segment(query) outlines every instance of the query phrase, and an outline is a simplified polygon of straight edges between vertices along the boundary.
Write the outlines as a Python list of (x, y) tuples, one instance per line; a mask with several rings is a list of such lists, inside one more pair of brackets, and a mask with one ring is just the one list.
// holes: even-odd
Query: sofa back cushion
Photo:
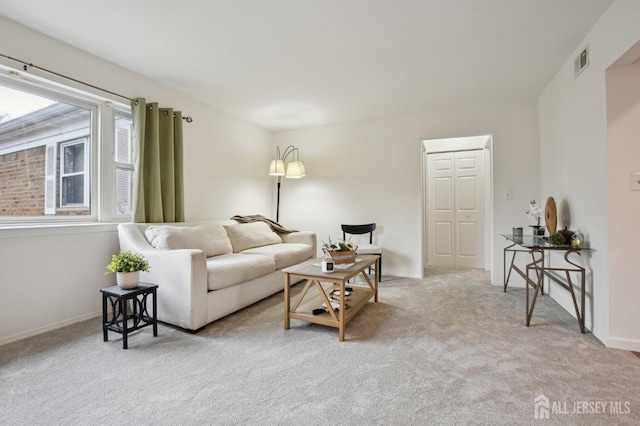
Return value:
[(199, 249), (203, 251), (207, 257), (230, 253), (232, 252), (232, 245), (223, 226), (218, 224), (208, 224), (196, 226), (185, 226), (153, 225), (148, 227), (145, 231), (145, 235), (150, 244), (157, 249)]
[(234, 225), (225, 225), (224, 227), (233, 247), (233, 252), (237, 253), (247, 249), (273, 244), (282, 243), (280, 236), (276, 233), (264, 222), (254, 222)]

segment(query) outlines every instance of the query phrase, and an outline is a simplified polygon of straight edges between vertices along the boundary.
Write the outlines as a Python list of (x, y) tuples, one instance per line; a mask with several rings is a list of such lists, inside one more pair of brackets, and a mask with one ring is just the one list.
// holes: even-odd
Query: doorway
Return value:
[(435, 267), (488, 269), (491, 262), (491, 202), (492, 198), (491, 183), (491, 136), (470, 137), (430, 140), (422, 140), (423, 165), (423, 269), (428, 266)]

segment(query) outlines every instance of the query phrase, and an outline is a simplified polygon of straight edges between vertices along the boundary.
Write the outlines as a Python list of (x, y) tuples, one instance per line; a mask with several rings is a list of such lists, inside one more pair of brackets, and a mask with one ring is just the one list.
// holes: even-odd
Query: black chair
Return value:
[(373, 232), (376, 228), (376, 223), (370, 223), (372, 224), (350, 225), (342, 224), (341, 226), (343, 233), (343, 239), (346, 240), (348, 235), (358, 235), (369, 234), (369, 244), (360, 244), (356, 242), (358, 246), (357, 250), (357, 254), (377, 255), (379, 258), (377, 271), (375, 271), (378, 275), (378, 281), (381, 281), (382, 257), (382, 248), (373, 244)]

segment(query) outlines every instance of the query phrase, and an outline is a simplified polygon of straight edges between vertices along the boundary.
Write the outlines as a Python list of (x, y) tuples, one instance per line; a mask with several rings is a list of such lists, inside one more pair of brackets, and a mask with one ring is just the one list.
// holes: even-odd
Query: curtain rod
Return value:
[[(0, 56), (23, 65), (23, 71), (28, 72), (28, 67), (34, 68), (47, 73), (72, 81), (81, 84), (85, 86), (90, 87), (115, 96), (126, 99), (132, 102), (135, 100), (127, 96), (122, 95), (82, 81), (59, 73), (27, 62), (19, 59), (14, 58), (10, 56), (0, 53)], [(185, 116), (181, 118), (188, 123), (190, 123), (194, 120), (189, 116)]]

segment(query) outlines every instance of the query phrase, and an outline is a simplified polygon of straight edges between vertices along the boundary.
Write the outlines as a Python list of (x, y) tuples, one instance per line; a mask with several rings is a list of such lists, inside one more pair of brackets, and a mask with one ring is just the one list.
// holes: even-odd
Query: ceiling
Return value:
[[(580, 43), (614, 0), (189, 0), (181, 2), (165, 0), (115, 0), (98, 2), (82, 0), (0, 0), (0, 14), (59, 40), (193, 96), (213, 106), (270, 129), (284, 129), (378, 117), (454, 105), (505, 101), (538, 96), (569, 56), (576, 54)], [(145, 96), (139, 92), (129, 96)]]

